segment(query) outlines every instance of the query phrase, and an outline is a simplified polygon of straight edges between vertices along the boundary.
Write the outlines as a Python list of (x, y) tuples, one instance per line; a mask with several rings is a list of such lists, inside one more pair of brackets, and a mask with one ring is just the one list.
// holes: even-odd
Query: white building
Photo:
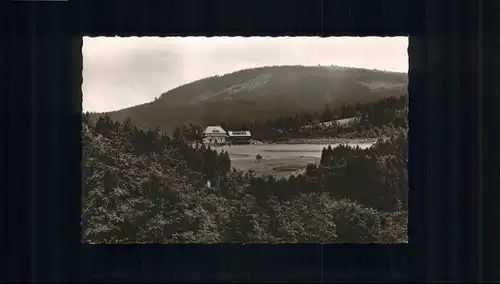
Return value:
[(204, 141), (205, 142), (211, 144), (224, 144), (226, 143), (226, 139), (228, 136), (227, 132), (220, 126), (207, 126), (203, 133)]
[(228, 139), (231, 143), (238, 144), (246, 144), (250, 143), (251, 135), (250, 131), (228, 131)]

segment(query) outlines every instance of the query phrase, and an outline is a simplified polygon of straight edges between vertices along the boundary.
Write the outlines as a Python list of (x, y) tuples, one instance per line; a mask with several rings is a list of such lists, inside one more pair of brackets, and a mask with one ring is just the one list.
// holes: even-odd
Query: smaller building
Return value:
[(212, 144), (223, 144), (227, 143), (227, 132), (220, 126), (207, 126), (203, 133), (203, 139), (205, 143)]
[(233, 144), (248, 144), (250, 143), (251, 135), (250, 131), (228, 131), (228, 141)]

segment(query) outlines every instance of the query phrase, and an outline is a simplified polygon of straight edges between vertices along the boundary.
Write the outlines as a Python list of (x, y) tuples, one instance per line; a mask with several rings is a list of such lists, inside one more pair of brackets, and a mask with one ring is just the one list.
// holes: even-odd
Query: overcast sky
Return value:
[(312, 37), (254, 37), (250, 38), (238, 37), (217, 37), (213, 38), (197, 37), (93, 37), (83, 37), (83, 110), (100, 112), (116, 110), (152, 101), (162, 93), (179, 86), (202, 78), (229, 73), (243, 69), (262, 66), (283, 65), (326, 65), (349, 66), (401, 72), (408, 72), (408, 37), (332, 37), (328, 38)]

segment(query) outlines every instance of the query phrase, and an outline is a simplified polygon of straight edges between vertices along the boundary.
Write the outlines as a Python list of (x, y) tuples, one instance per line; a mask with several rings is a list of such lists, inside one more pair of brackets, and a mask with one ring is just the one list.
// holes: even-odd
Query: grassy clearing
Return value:
[(285, 165), (283, 166), (274, 167), (273, 170), (273, 171), (278, 172), (294, 172), (303, 168), (302, 166), (296, 165)]

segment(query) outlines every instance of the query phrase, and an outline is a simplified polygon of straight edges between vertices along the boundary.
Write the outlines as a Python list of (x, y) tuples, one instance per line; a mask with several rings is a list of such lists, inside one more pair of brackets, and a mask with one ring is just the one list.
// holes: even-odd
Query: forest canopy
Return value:
[[(373, 147), (364, 149), (342, 146), (323, 149), (320, 164), (308, 164), (304, 174), (278, 180), (271, 176), (256, 176), (251, 172), (242, 172), (231, 167), (231, 161), (227, 152), (218, 152), (201, 144), (195, 145), (188, 143), (189, 133), (181, 131), (172, 137), (157, 129), (138, 128), (129, 117), (122, 122), (111, 120), (109, 116), (101, 116), (93, 123), (87, 114), (82, 114), (83, 174), (82, 239), (92, 243), (133, 243), (138, 242), (161, 243), (288, 243), (379, 242), (384, 243), (407, 242), (408, 186), (408, 149), (407, 98), (388, 98), (375, 103), (359, 104), (338, 109), (325, 108), (323, 114), (295, 114), (281, 119), (245, 123), (264, 140), (276, 139), (278, 133), (284, 137), (338, 136), (355, 137), (368, 135), (379, 138)], [(353, 116), (360, 118), (347, 126), (331, 125), (317, 125), (323, 122)]]

